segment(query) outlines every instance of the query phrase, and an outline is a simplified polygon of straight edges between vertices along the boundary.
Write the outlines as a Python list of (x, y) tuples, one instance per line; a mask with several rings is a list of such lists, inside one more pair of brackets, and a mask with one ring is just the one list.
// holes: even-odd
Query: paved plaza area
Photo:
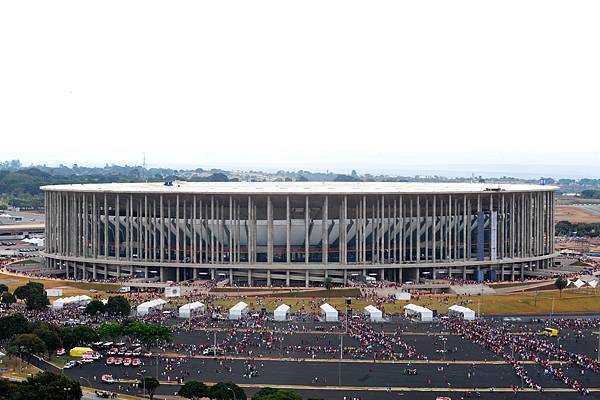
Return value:
[[(363, 320), (352, 320), (348, 323), (294, 322), (278, 323), (256, 319), (235, 322), (227, 321), (194, 320), (189, 323), (171, 321), (175, 331), (173, 344), (155, 350), (156, 356), (144, 358), (140, 368), (107, 365), (102, 361), (65, 370), (68, 375), (107, 390), (133, 394), (138, 392), (130, 384), (139, 373), (157, 376), (162, 383), (158, 395), (174, 395), (183, 381), (196, 380), (208, 383), (233, 381), (242, 387), (250, 394), (266, 386), (285, 388), (315, 399), (432, 399), (444, 395), (453, 398), (516, 399), (557, 399), (600, 398), (600, 373), (590, 363), (597, 355), (598, 338), (592, 333), (597, 331), (598, 320), (582, 317), (561, 320), (559, 337), (549, 337), (541, 334), (548, 321), (523, 316), (509, 321), (498, 318), (471, 323), (442, 320), (431, 323), (422, 323), (401, 319), (385, 323), (371, 324)], [(482, 332), (500, 332), (511, 339), (501, 346), (497, 343), (487, 343), (469, 330), (475, 328)], [(546, 352), (559, 344), (561, 350), (584, 357), (573, 361), (565, 361), (563, 353)], [(109, 385), (100, 383), (101, 374), (110, 374), (120, 382)], [(512, 343), (519, 343), (520, 348), (512, 349)], [(345, 351), (340, 359), (340, 347)]]

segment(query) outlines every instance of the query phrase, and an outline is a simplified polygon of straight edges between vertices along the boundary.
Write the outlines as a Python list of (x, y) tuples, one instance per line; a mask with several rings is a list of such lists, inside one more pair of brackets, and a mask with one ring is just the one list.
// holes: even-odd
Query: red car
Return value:
[(114, 364), (115, 358), (113, 357), (108, 357), (106, 360), (106, 365), (110, 365)]
[(131, 363), (132, 366), (137, 367), (141, 365), (141, 360), (138, 358), (134, 358)]
[(131, 365), (131, 360), (132, 362), (131, 358), (125, 358), (123, 361), (123, 366), (127, 366), (126, 367)]
[(124, 360), (120, 357), (116, 357), (114, 361), (114, 365), (122, 365), (123, 361)]

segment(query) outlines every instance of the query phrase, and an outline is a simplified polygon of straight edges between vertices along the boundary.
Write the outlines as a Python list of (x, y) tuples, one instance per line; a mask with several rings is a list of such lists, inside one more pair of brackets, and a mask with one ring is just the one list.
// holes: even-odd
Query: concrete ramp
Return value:
[(496, 290), (484, 284), (470, 284), (466, 285), (450, 285), (450, 292), (455, 294), (462, 295), (471, 295), (488, 294), (492, 294), (496, 293)]

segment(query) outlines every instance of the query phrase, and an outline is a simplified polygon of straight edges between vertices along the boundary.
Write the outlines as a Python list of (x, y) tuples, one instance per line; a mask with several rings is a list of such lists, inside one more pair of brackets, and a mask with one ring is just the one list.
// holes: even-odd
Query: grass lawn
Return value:
[(21, 378), (25, 379), (41, 371), (34, 366), (24, 361), (18, 360), (20, 359), (16, 357), (7, 356), (0, 358), (0, 376), (9, 376)]
[[(589, 290), (565, 290), (561, 295), (557, 290), (511, 294), (499, 294), (479, 296), (433, 295), (435, 296), (423, 295), (417, 300), (412, 299), (411, 303), (418, 304), (443, 313), (447, 312), (448, 307), (455, 304), (460, 304), (476, 310), (479, 308), (483, 314), (550, 314), (554, 303), (554, 313), (595, 312), (600, 312), (600, 295)], [(284, 303), (288, 305), (295, 311), (302, 309), (315, 312), (322, 302), (327, 302), (339, 310), (343, 310), (345, 306), (345, 297), (333, 297), (321, 296), (309, 297), (301, 297), (297, 294), (291, 297), (281, 294), (280, 296), (264, 297), (260, 298), (252, 297), (243, 298), (253, 311), (258, 311), (263, 307), (270, 311), (274, 310), (279, 304)], [(404, 305), (410, 303), (405, 301), (385, 302), (382, 307), (386, 313), (401, 313)], [(366, 305), (373, 304), (373, 301), (353, 297), (351, 307), (356, 312), (361, 312)], [(213, 304), (221, 306), (226, 309), (238, 302), (240, 298), (220, 298), (213, 301)]]
[(69, 296), (85, 294), (90, 294), (89, 289), (97, 290), (99, 294), (106, 298), (107, 294), (107, 290), (117, 291), (121, 286), (119, 285), (96, 283), (77, 282), (65, 280), (43, 279), (9, 275), (0, 273), (0, 283), (4, 283), (9, 287), (9, 291), (13, 292), (18, 287), (24, 285), (29, 281), (38, 282), (44, 284), (45, 288), (66, 287), (63, 291), (63, 296)]

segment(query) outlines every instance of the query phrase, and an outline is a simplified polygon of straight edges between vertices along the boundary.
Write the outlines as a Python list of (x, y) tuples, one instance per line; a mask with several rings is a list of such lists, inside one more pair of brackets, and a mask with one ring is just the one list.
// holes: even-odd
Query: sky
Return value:
[(19, 159), (26, 163), (102, 165), (108, 163), (141, 164), (144, 153), (148, 166), (193, 167), (221, 167), (237, 169), (297, 169), (370, 172), (445, 171), (508, 173), (600, 176), (600, 2), (594, 1), (309, 1), (42, 1), (0, 1), (0, 160)]

